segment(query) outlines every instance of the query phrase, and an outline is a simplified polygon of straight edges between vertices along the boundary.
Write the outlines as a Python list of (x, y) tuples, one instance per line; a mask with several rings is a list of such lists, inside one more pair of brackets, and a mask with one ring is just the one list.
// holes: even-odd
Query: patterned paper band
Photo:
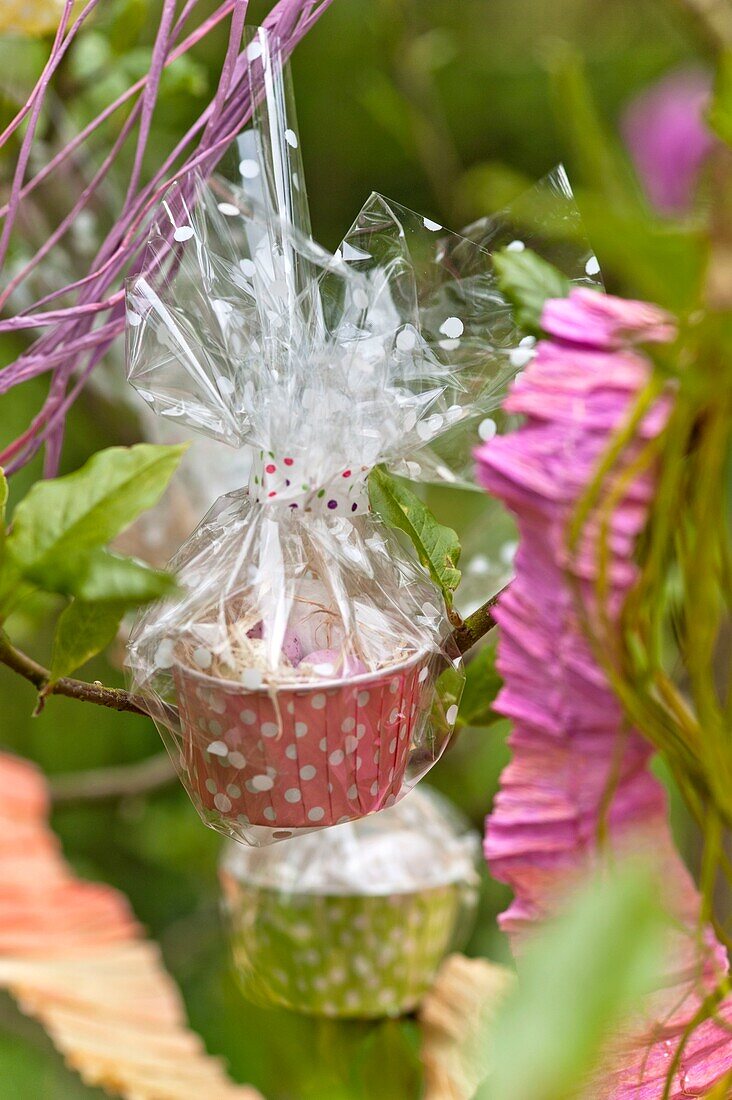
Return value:
[(249, 484), (250, 495), (258, 503), (289, 503), (290, 507), (306, 510), (324, 510), (347, 516), (367, 512), (369, 508), (367, 486), (368, 468), (346, 466), (324, 485), (320, 481), (315, 482), (301, 459), (285, 455), (279, 456), (271, 452), (259, 451), (253, 460)]

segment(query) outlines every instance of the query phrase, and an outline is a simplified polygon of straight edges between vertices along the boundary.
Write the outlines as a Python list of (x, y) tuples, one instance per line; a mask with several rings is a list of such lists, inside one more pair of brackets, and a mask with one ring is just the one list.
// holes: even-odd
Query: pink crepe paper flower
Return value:
[(691, 206), (700, 170), (714, 146), (714, 139), (703, 118), (711, 93), (711, 76), (703, 70), (693, 67), (685, 67), (673, 71), (639, 95), (628, 107), (621, 122), (621, 129), (638, 174), (650, 201), (660, 212), (669, 214), (684, 213)]
[[(727, 968), (727, 956), (708, 928), (700, 951), (697, 929), (700, 901), (692, 881), (673, 845), (668, 827), (665, 793), (647, 767), (653, 750), (639, 733), (627, 729), (620, 707), (583, 633), (577, 603), (578, 591), (588, 615), (593, 614), (598, 522), (591, 516), (577, 552), (569, 554), (566, 528), (614, 431), (623, 424), (651, 369), (636, 343), (672, 339), (675, 330), (671, 319), (655, 307), (575, 288), (568, 299), (547, 301), (541, 323), (549, 337), (538, 344), (536, 358), (513, 386), (504, 408), (525, 418), (519, 428), (478, 448), (480, 481), (516, 514), (520, 535), (515, 578), (495, 612), (500, 627), (499, 668), (505, 682), (495, 708), (513, 720), (512, 761), (506, 769), (487, 828), (485, 854), (495, 877), (511, 886), (516, 897), (501, 921), (515, 944), (537, 922), (551, 915), (571, 883), (599, 860), (598, 831), (603, 810), (607, 844), (614, 850), (645, 848), (660, 869), (669, 907), (678, 919), (671, 954), (675, 970), (612, 1049), (609, 1067), (587, 1095), (623, 1100), (658, 1100), (684, 1027)], [(636, 538), (643, 527), (655, 485), (652, 470), (633, 480), (611, 518), (607, 612), (615, 622), (637, 575), (632, 555)], [(712, 1019), (695, 1030), (683, 1053), (670, 1095), (674, 1100), (703, 1094), (732, 1067), (732, 1035)], [(642, 444), (662, 431), (670, 401), (664, 396), (646, 415), (623, 461), (630, 464)], [(732, 1025), (732, 1001), (719, 1010)]]

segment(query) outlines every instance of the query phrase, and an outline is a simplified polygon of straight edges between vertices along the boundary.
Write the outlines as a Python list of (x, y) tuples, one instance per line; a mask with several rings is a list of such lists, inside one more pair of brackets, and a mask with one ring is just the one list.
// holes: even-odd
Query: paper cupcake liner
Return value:
[(221, 680), (181, 665), (174, 667), (181, 725), (182, 748), (181, 761), (184, 783), (209, 823), (220, 824), (229, 832), (249, 826), (265, 826), (286, 837), (290, 830), (326, 826), (352, 820), (394, 803), (402, 788), (412, 747), (430, 714), (438, 657), (420, 653), (407, 662), (383, 671), (306, 687), (282, 687), (273, 698), (265, 690), (249, 691), (230, 681)]
[(452, 949), (465, 889), (456, 883), (412, 893), (381, 896), (290, 895), (238, 883), (236, 909), (231, 914), (234, 962), (239, 983), (247, 998), (261, 1004), (275, 1004), (307, 1014), (331, 1017), (375, 1018), (398, 1015), (413, 1010), (430, 986), (442, 958)]

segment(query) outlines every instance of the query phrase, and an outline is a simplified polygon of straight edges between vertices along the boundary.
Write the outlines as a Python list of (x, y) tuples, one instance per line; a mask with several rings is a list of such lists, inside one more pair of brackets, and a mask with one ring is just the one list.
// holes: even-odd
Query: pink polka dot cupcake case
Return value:
[(280, 691), (276, 704), (266, 692), (246, 693), (189, 670), (175, 669), (181, 718), (181, 741), (187, 781), (203, 815), (227, 825), (229, 832), (246, 835), (252, 825), (272, 829), (274, 839), (284, 839), (287, 832), (350, 821), (393, 804), (404, 791), (408, 761), (415, 745), (426, 742), (433, 694), (432, 656), (420, 653), (402, 665), (381, 673), (362, 675), (336, 685), (331, 682), (311, 688)]
[[(455, 721), (462, 674), (459, 656), (449, 650), (449, 632), (434, 588), (374, 514), (347, 519), (347, 541), (339, 518), (324, 514), (280, 510), (275, 523), (271, 510), (237, 494), (218, 503), (175, 561), (184, 593), (161, 608), (149, 608), (131, 637), (130, 662), (141, 674), (136, 687), (145, 696), (193, 802), (207, 825), (256, 845), (289, 838), (294, 832), (330, 826), (379, 811), (397, 801), (439, 756)], [(271, 538), (277, 537), (279, 576), (272, 577)], [(448, 670), (452, 676), (449, 700), (439, 688)]]

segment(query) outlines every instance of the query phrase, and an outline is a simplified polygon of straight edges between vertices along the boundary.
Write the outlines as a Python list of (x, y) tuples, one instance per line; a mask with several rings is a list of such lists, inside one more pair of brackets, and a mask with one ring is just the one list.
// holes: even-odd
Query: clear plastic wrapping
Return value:
[[(291, 96), (276, 44), (259, 31), (248, 49), (255, 110), (254, 129), (241, 136), (227, 160), (228, 176), (181, 180), (166, 194), (152, 229), (142, 271), (127, 287), (128, 374), (131, 382), (159, 415), (251, 453), (249, 484), (219, 500), (173, 561), (183, 589), (182, 597), (146, 611), (133, 633), (128, 656), (135, 689), (145, 697), (195, 804), (207, 824), (256, 845), (357, 818), (393, 804), (439, 757), (455, 723), (463, 676), (441, 594), (368, 507), (367, 475), (380, 462), (414, 474), (412, 455), (474, 437), (474, 429), (498, 404), (517, 363), (518, 335), (496, 284), (490, 253), (481, 244), (506, 232), (507, 220), (470, 230), (479, 242), (457, 235), (379, 195), (372, 195), (335, 255), (312, 241)], [(577, 215), (561, 173), (548, 189), (569, 219)]]
[(398, 1014), (413, 1009), (429, 987), (443, 955), (464, 946), (472, 927), (477, 901), (480, 839), (448, 802), (422, 786), (392, 808), (377, 815), (298, 838), (286, 844), (257, 850), (230, 842), (223, 850), (220, 876), (237, 977), (246, 996), (257, 1003), (274, 1004), (317, 1015), (364, 1018)]

